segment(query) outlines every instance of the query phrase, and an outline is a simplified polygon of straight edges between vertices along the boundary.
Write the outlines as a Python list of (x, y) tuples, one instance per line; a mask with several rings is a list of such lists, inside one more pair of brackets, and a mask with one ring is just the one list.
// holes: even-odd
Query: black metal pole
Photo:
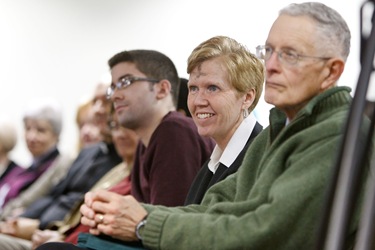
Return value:
[[(369, 138), (360, 133), (363, 128), (363, 114), (370, 77), (373, 69), (373, 62), (375, 51), (375, 30), (373, 24), (372, 29), (365, 46), (365, 53), (363, 53), (363, 62), (352, 104), (349, 113), (342, 144), (341, 144), (328, 193), (317, 243), (317, 249), (336, 250), (341, 250), (346, 249), (345, 242), (351, 217), (355, 206), (356, 196), (358, 190), (365, 164), (363, 159), (366, 159), (369, 150), (366, 148), (369, 143), (365, 143)], [(360, 10), (363, 11), (364, 4)]]
[[(363, 213), (361, 217), (359, 230), (354, 250), (368, 250), (375, 249), (375, 177), (372, 175), (370, 175), (368, 180), (369, 182), (367, 186)], [(373, 110), (371, 117), (371, 132), (370, 134), (374, 135), (375, 123), (375, 107)], [(371, 169), (375, 172), (375, 156), (373, 156)]]

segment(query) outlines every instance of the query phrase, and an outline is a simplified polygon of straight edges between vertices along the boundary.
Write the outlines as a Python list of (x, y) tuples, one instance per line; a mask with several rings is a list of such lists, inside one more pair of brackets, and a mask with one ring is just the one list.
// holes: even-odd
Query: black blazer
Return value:
[(82, 150), (71, 166), (65, 178), (60, 181), (56, 186), (52, 188), (48, 194), (32, 203), (21, 216), (40, 220), (40, 229), (48, 228), (48, 226), (51, 222), (63, 220), (65, 216), (77, 203), (81, 202), (85, 193), (90, 190), (93, 185), (107, 172), (122, 161), (115, 149), (113, 144), (98, 143)]
[(200, 204), (206, 191), (214, 184), (223, 180), (228, 176), (236, 172), (240, 166), (247, 150), (249, 146), (255, 137), (262, 131), (263, 127), (257, 122), (251, 134), (250, 135), (246, 144), (235, 160), (231, 165), (232, 166), (227, 167), (220, 163), (218, 168), (214, 174), (209, 170), (208, 165), (209, 160), (205, 162), (205, 163), (201, 169), (198, 173), (190, 187), (188, 194), (185, 200), (185, 205), (194, 204)]

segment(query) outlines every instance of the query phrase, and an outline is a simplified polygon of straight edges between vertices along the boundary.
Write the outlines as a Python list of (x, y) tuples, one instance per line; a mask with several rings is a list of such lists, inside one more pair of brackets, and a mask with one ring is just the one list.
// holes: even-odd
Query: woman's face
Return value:
[(27, 146), (33, 157), (38, 157), (42, 155), (56, 145), (58, 141), (58, 137), (53, 131), (51, 124), (46, 120), (42, 120), (27, 118), (24, 123), (25, 133), (25, 138)]
[(111, 127), (112, 131), (111, 129), (112, 135), (112, 139), (114, 143), (117, 152), (124, 162), (131, 163), (133, 160), (138, 143), (139, 139), (137, 135), (134, 131), (120, 126), (117, 122), (112, 122), (116, 125)]
[(100, 129), (97, 125), (92, 122), (84, 122), (80, 128), (79, 133), (82, 146), (82, 147), (86, 147), (99, 142), (102, 141), (102, 137), (103, 138), (100, 132)]
[(100, 126), (95, 123), (95, 120), (93, 110), (90, 108), (84, 112), (81, 113), (79, 125), (79, 134), (80, 138), (81, 146), (84, 147), (97, 143), (103, 140), (103, 135), (102, 137)]
[(208, 136), (214, 139), (220, 148), (223, 150), (238, 127), (243, 119), (243, 109), (250, 106), (246, 103), (247, 94), (240, 94), (232, 85), (229, 81), (227, 71), (224, 66), (221, 58), (215, 58), (204, 62), (191, 72), (188, 84), (189, 91), (188, 98), (188, 107), (197, 126), (199, 134), (203, 136)]

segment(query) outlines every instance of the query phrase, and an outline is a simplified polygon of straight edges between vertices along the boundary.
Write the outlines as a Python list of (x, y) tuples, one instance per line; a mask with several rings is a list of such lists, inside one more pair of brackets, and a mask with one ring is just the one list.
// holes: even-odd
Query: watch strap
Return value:
[(135, 232), (136, 236), (138, 239), (138, 240), (142, 241), (143, 239), (141, 231), (144, 231), (141, 229), (143, 229), (147, 222), (147, 219), (146, 218), (142, 220), (136, 225), (136, 229)]

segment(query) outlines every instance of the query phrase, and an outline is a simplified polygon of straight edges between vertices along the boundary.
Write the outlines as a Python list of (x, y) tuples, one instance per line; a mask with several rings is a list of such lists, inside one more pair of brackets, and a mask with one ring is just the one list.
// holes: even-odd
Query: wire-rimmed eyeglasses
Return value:
[(265, 45), (260, 45), (256, 47), (256, 55), (257, 57), (266, 61), (269, 60), (273, 53), (274, 52), (276, 52), (279, 60), (290, 65), (294, 65), (298, 62), (300, 58), (309, 58), (314, 59), (327, 60), (331, 58), (329, 57), (321, 57), (302, 55), (298, 54), (296, 51), (288, 49), (284, 49), (279, 51), (275, 51), (272, 47)]
[(108, 88), (106, 93), (107, 97), (107, 98), (111, 98), (111, 97), (116, 89), (122, 89), (127, 87), (135, 82), (140, 81), (145, 81), (153, 83), (157, 83), (161, 81), (159, 80), (147, 78), (135, 77), (125, 77), (121, 79), (120, 80), (120, 81), (116, 83), (112, 83)]

